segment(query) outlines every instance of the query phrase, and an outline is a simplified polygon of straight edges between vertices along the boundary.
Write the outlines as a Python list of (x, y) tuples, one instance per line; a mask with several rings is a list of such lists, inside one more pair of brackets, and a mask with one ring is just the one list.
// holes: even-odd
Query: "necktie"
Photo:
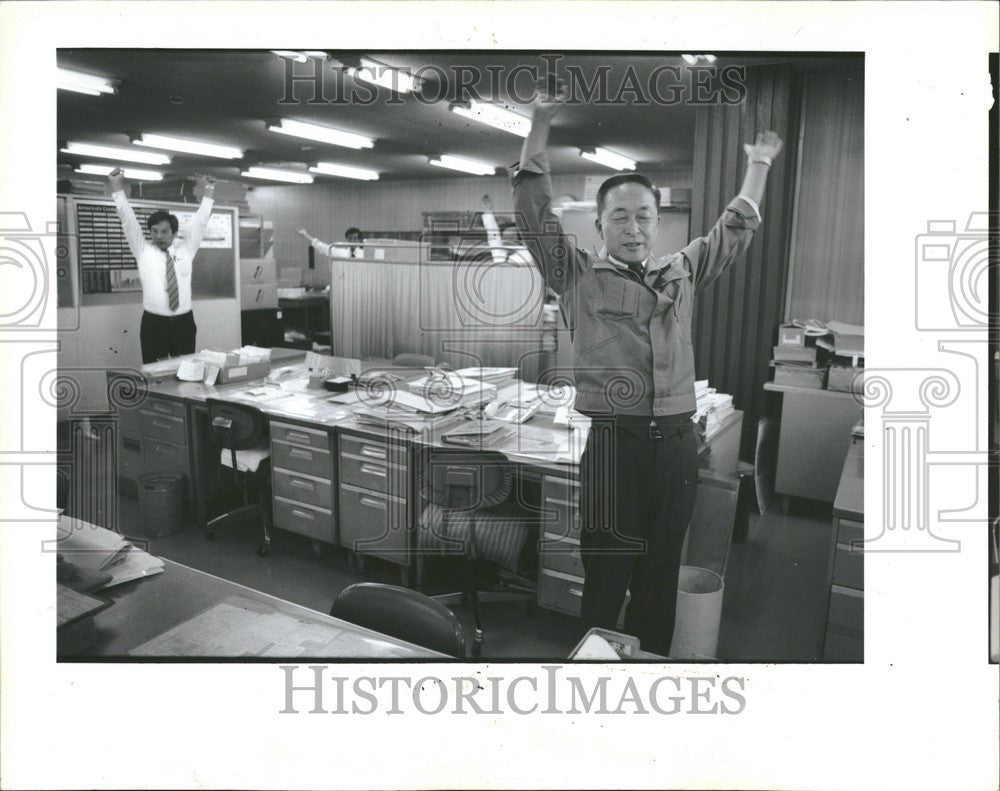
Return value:
[(628, 262), (627, 266), (630, 272), (637, 276), (640, 282), (644, 282), (644, 276), (645, 272), (644, 268), (641, 263), (635, 262)]
[(167, 251), (166, 254), (167, 258), (166, 269), (166, 284), (170, 310), (176, 311), (179, 305), (178, 283), (177, 282), (173, 255)]

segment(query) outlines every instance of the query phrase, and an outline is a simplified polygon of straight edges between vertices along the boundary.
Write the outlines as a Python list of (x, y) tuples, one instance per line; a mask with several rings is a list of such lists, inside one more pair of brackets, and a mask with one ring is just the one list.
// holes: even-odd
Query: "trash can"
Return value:
[(744, 543), (748, 537), (749, 515), (755, 495), (755, 466), (745, 462), (738, 462), (736, 470), (736, 474), (739, 480), (738, 493), (732, 538), (733, 543)]
[(678, 587), (675, 625), (670, 654), (670, 659), (715, 659), (721, 618), (724, 587), (723, 577), (712, 571), (694, 566), (681, 566)]
[(138, 495), (143, 535), (150, 537), (163, 537), (179, 532), (183, 527), (183, 503), (184, 483), (182, 475), (162, 472), (143, 474), (138, 480)]

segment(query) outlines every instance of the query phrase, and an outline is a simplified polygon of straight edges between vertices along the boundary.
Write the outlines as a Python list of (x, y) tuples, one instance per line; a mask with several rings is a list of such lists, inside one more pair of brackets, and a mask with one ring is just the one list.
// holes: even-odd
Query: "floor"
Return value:
[[(787, 516), (775, 508), (763, 516), (751, 514), (746, 541), (732, 546), (729, 558), (717, 655), (721, 662), (819, 662), (825, 621), (828, 590), (826, 580), (831, 524), (830, 506), (796, 501)], [(234, 529), (218, 533), (211, 541), (190, 521), (176, 534), (147, 540), (150, 552), (322, 612), (328, 612), (337, 592), (355, 582), (366, 580), (400, 584), (398, 566), (371, 558), (363, 575), (350, 567), (345, 550), (334, 546), (317, 555), (312, 541), (282, 530), (273, 530), (271, 552), (265, 559), (255, 553), (261, 537), (259, 531)], [(481, 611), (486, 636), (482, 659), (521, 660), (550, 660), (567, 656), (582, 635), (574, 618), (528, 607), (522, 602), (482, 604)], [(73, 497), (68, 512), (99, 524), (120, 526), (123, 532), (142, 540), (139, 501), (120, 494), (74, 498), (83, 505), (73, 508)], [(72, 490), (81, 494), (87, 490), (114, 493), (112, 488), (79, 480), (79, 470)], [(455, 608), (469, 632), (472, 625), (465, 606)], [(101, 477), (106, 465), (82, 464)], [(108, 516), (110, 502), (117, 503), (117, 512)]]

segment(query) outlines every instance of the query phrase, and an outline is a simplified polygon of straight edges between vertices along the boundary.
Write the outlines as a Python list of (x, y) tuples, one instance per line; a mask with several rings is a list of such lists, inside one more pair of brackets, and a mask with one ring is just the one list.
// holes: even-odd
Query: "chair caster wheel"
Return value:
[(264, 545), (259, 546), (257, 550), (257, 554), (261, 557), (266, 557), (269, 553), (269, 549), (268, 545), (264, 544)]

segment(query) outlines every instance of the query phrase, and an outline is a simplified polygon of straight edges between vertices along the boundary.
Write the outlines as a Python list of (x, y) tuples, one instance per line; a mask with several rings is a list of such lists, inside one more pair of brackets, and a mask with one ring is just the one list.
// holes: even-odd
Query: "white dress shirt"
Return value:
[[(212, 197), (204, 196), (183, 240), (176, 236), (166, 252), (149, 242), (132, 209), (124, 192), (120, 190), (111, 193), (130, 249), (136, 260), (143, 291), (143, 305), (145, 310), (151, 313), (164, 316), (181, 315), (191, 310), (192, 264), (208, 223), (214, 201)], [(166, 279), (167, 251), (173, 256), (179, 299), (177, 310), (170, 311)]]

